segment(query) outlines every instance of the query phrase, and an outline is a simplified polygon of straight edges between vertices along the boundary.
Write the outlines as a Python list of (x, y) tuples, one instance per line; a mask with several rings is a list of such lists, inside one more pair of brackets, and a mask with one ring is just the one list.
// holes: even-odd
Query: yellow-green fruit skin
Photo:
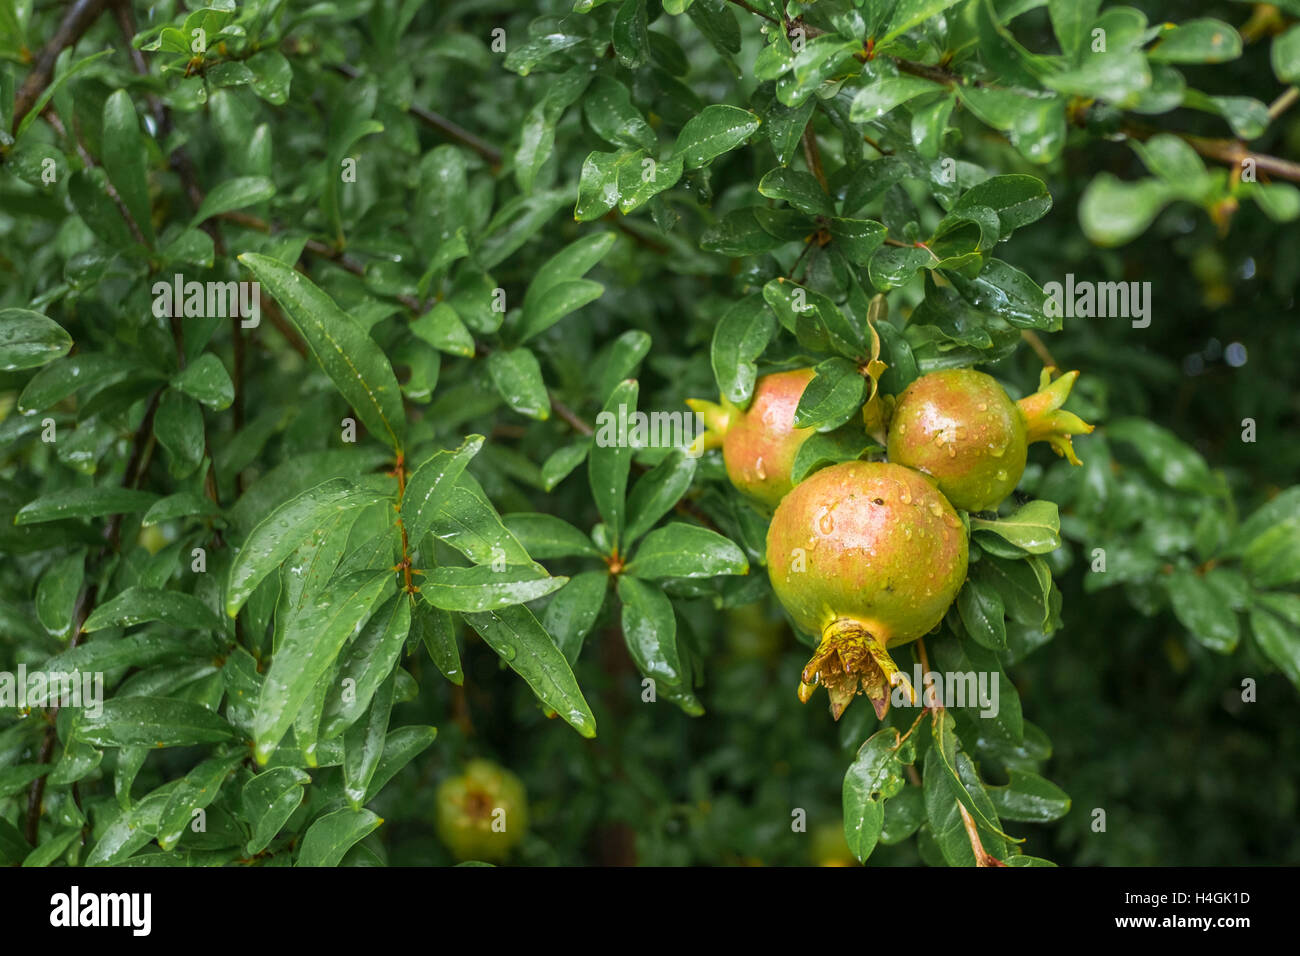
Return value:
[(1027, 429), (1024, 415), (994, 378), (970, 368), (932, 372), (913, 381), (900, 395), (890, 421), (887, 448), (889, 461), (929, 474), (954, 507), (968, 511), (992, 511), (1015, 489), (1024, 471), (1027, 454)]
[(513, 773), (489, 760), (471, 760), (462, 775), (444, 780), (436, 792), (436, 827), (439, 837), (458, 860), (502, 861), (526, 833), (528, 818), (526, 798), (522, 783)]
[(781, 501), (770, 525), (767, 540), (768, 571), (775, 594), (800, 629), (817, 637), (834, 620), (848, 619), (861, 623), (884, 647), (907, 643), (927, 633), (939, 622), (963, 585), (969, 560), (966, 530), (951, 505), (926, 476), (893, 463), (852, 461), (827, 467), (806, 478)]
[(794, 418), (801, 396), (814, 375), (812, 368), (763, 375), (757, 382), (750, 406), (742, 413), (735, 414), (728, 425), (722, 446), (723, 458), (729, 479), (736, 488), (746, 495), (774, 507), (792, 487), (791, 477), (795, 456), (805, 440), (814, 432), (813, 428), (794, 428)]

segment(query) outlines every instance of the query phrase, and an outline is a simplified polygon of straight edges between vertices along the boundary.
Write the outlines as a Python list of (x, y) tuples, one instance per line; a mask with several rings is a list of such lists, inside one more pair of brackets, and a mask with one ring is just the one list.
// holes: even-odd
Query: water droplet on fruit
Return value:
[(1007, 471), (1000, 469), (996, 472), (995, 476), (998, 481), (1005, 481), (1007, 478)]
[(818, 514), (817, 521), (817, 525), (820, 532), (826, 536), (834, 532), (834, 524), (829, 508), (825, 508)]
[(762, 457), (760, 457), (756, 460), (755, 467), (755, 471), (759, 480), (766, 480), (767, 475)]
[(934, 516), (939, 517), (943, 515), (943, 509), (937, 500), (931, 499), (928, 503), (928, 509)]

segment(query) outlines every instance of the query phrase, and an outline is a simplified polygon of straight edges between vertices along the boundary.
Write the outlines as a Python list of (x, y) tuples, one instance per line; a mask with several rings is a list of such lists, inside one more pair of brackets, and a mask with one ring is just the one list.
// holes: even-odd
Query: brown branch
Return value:
[(780, 23), (780, 20), (768, 14), (753, 7), (745, 0), (730, 0), (728, 1), (744, 9), (750, 13), (774, 23)]
[(984, 850), (975, 822), (963, 804), (958, 800), (956, 802), (962, 818), (975, 859), (975, 866), (980, 867), (1007, 867), (1006, 863)]
[(1043, 341), (1033, 330), (1025, 329), (1022, 332), (1022, 337), (1031, 347), (1045, 366), (1049, 368), (1056, 368), (1060, 367)]
[[(122, 488), (133, 488), (138, 485), (147, 466), (154, 417), (164, 389), (157, 389), (152, 395), (141, 423), (135, 434), (122, 479)], [(47, 783), (48, 770), (29, 785), (25, 826), (25, 838), (33, 847), (37, 844), (43, 799)], [(74, 648), (80, 643), (84, 622), (95, 606), (98, 586), (90, 583), (81, 592), (74, 607), (72, 632), (69, 641), (69, 648)], [(105, 543), (95, 558), (94, 564), (99, 565), (119, 546), (121, 525), (125, 515), (119, 513), (110, 516), (104, 532)], [(46, 707), (46, 729), (37, 760), (37, 764), (47, 764), (51, 761), (57, 734), (56, 719), (59, 707)]]
[(69, 7), (55, 33), (36, 56), (33, 67), (16, 95), (12, 129), (16, 131), (17, 127), (52, 81), (54, 69), (60, 54), (64, 49), (75, 45), (95, 22), (103, 10), (106, 0), (76, 0)]
[[(500, 167), (503, 153), (476, 135), (444, 116), (431, 110), (413, 104), (407, 107), (407, 112), (431, 128), (451, 139), (471, 148), (486, 160), (494, 167)], [(335, 64), (330, 67), (337, 73), (349, 79), (355, 79), (363, 75), (349, 64)]]
[(1300, 89), (1293, 84), (1273, 101), (1268, 110), (1270, 121), (1275, 120), (1295, 103), (1300, 96)]
[[(97, 165), (93, 156), (89, 153), (79, 132), (70, 132), (52, 106), (47, 106), (42, 114), (58, 136), (68, 141), (75, 149), (85, 168), (90, 169)], [(104, 185), (106, 194), (110, 199), (130, 230), (134, 239), (142, 245), (147, 245), (140, 227), (111, 181), (105, 176)]]

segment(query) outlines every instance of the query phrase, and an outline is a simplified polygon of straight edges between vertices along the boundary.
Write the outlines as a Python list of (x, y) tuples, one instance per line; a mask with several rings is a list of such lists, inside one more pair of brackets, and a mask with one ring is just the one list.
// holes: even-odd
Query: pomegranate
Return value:
[(1061, 408), (1079, 374), (1075, 370), (1050, 383), (1051, 369), (1044, 370), (1039, 391), (1015, 403), (991, 376), (968, 368), (932, 372), (913, 381), (899, 396), (889, 426), (887, 453), (890, 461), (929, 474), (954, 507), (968, 511), (992, 511), (1016, 488), (1025, 468), (1028, 443), (1045, 441), (1074, 464), (1079, 464), (1069, 436), (1090, 433), (1094, 427)]
[(767, 565), (774, 592), (799, 629), (820, 638), (819, 646), (803, 672), (798, 694), (806, 703), (818, 683), (827, 687), (833, 716), (837, 719), (858, 692), (867, 693), (880, 717), (887, 711), (891, 686), (899, 683), (914, 700), (914, 690), (888, 653), (888, 648), (914, 641), (938, 624), (965, 581), (968, 557), (967, 532), (953, 507), (928, 477), (894, 463), (849, 461), (815, 472), (792, 490), (777, 507), (767, 535)]
[(757, 381), (749, 408), (742, 410), (722, 397), (719, 404), (692, 398), (686, 403), (702, 417), (707, 430), (702, 437), (701, 450), (721, 446), (728, 477), (733, 485), (748, 497), (774, 507), (792, 487), (791, 474), (795, 457), (802, 444), (813, 432), (813, 428), (797, 428), (793, 425), (795, 412), (805, 388), (814, 376), (813, 369), (804, 368), (762, 376)]

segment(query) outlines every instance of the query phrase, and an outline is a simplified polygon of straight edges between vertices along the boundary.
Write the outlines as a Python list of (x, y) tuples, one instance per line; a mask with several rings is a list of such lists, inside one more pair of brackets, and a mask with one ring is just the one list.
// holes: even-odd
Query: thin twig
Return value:
[[(434, 111), (413, 104), (407, 107), (408, 112), (422, 122), (446, 136), (471, 148), (495, 167), (501, 166), (503, 153), (479, 137), (448, 118)], [(350, 79), (356, 79), (362, 75), (358, 70), (347, 64), (335, 64), (330, 67), (337, 73)]]
[(12, 129), (15, 130), (51, 82), (59, 55), (66, 48), (74, 46), (97, 19), (104, 8), (106, 0), (76, 0), (69, 8), (55, 33), (36, 56), (33, 67), (15, 97)]
[[(152, 447), (153, 421), (163, 390), (158, 388), (152, 395), (141, 423), (135, 434), (122, 479), (122, 488), (133, 488), (138, 485), (147, 466), (148, 449)], [(37, 844), (43, 799), (47, 782), (48, 770), (29, 785), (24, 835), (33, 847)], [(93, 583), (86, 586), (79, 595), (73, 611), (73, 625), (68, 648), (74, 648), (80, 643), (84, 622), (95, 607), (98, 587)], [(50, 764), (57, 735), (56, 719), (59, 708), (53, 705), (45, 710), (47, 725), (37, 761), (41, 765)], [(101, 564), (110, 554), (118, 549), (123, 513), (111, 515), (104, 531), (105, 543), (94, 560), (95, 565)]]

